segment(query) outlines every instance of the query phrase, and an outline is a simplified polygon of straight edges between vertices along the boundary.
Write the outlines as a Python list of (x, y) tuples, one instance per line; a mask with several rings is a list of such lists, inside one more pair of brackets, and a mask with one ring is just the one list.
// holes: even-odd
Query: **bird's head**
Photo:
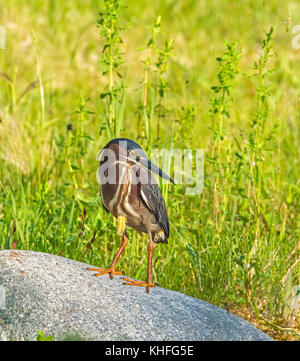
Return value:
[(97, 160), (103, 162), (107, 156), (104, 151), (107, 150), (114, 153), (117, 160), (129, 163), (129, 164), (133, 165), (135, 164), (143, 167), (158, 175), (163, 178), (168, 180), (175, 184), (173, 180), (157, 166), (149, 160), (146, 154), (140, 146), (135, 142), (129, 139), (125, 138), (117, 138), (112, 140), (99, 152), (97, 156)]

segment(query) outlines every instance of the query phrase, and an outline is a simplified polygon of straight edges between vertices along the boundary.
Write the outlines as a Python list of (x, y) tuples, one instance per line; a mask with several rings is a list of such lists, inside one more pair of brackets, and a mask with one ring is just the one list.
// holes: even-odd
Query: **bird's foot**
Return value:
[(127, 279), (129, 278), (124, 278), (125, 283), (124, 284), (124, 285), (133, 286), (139, 286), (146, 287), (146, 290), (148, 294), (150, 290), (150, 287), (154, 287), (157, 285), (151, 282), (145, 281), (147, 282), (137, 280)]
[(111, 280), (112, 280), (114, 275), (124, 275), (124, 271), (118, 271), (113, 268), (115, 267), (110, 267), (106, 269), (96, 268), (88, 268), (89, 271), (93, 271), (97, 272), (94, 276), (96, 277), (101, 276), (105, 274), (109, 274)]

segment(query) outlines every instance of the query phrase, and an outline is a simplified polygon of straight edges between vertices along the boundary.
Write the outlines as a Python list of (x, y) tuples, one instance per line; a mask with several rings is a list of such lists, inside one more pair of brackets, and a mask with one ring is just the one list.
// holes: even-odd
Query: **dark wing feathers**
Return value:
[(167, 212), (166, 205), (159, 187), (157, 184), (142, 184), (140, 190), (141, 188), (141, 194), (144, 201), (146, 205), (154, 214), (156, 219), (163, 229), (165, 234), (166, 240), (169, 238), (169, 224)]

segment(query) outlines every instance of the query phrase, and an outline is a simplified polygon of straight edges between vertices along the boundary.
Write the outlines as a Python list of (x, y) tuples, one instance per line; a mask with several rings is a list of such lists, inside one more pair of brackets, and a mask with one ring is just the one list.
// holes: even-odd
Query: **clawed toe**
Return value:
[(128, 286), (137, 286), (146, 287), (147, 293), (149, 293), (150, 287), (154, 287), (157, 285), (151, 282), (146, 282), (137, 280), (133, 280), (128, 278), (124, 278), (124, 282), (123, 285)]
[(94, 271), (98, 273), (94, 274), (95, 277), (101, 276), (105, 274), (109, 274), (110, 275), (110, 279), (113, 279), (113, 276), (116, 275), (124, 275), (124, 271), (118, 271), (113, 268), (110, 267), (106, 269), (96, 268), (88, 268), (89, 271)]

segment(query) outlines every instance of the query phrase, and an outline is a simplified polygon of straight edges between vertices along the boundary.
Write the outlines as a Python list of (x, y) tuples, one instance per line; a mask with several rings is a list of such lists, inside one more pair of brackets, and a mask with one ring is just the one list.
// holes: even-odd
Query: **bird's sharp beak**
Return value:
[(141, 164), (141, 165), (149, 170), (154, 173), (167, 180), (168, 180), (174, 184), (176, 184), (175, 183), (172, 178), (171, 178), (158, 167), (148, 159), (146, 158), (140, 157), (140, 159), (136, 161)]

